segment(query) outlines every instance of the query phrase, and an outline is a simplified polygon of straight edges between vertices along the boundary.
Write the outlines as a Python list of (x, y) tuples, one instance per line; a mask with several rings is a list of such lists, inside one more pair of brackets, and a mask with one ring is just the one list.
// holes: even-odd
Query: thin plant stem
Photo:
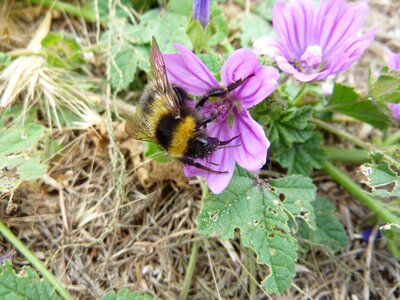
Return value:
[[(370, 144), (365, 142), (350, 134), (346, 132), (336, 128), (325, 122), (319, 119), (314, 118), (310, 118), (311, 121), (318, 126), (343, 138), (351, 142), (355, 145), (361, 148), (368, 150), (373, 150), (373, 146)], [(400, 168), (400, 163), (394, 159), (389, 155), (385, 153), (382, 153), (384, 159), (391, 164), (399, 168)]]
[(252, 300), (256, 299), (257, 293), (257, 287), (255, 279), (256, 277), (256, 260), (254, 256), (254, 254), (251, 249), (247, 249), (247, 257), (249, 268), (249, 299)]
[[(187, 299), (194, 272), (194, 271), (197, 261), (198, 254), (200, 246), (200, 240), (195, 240), (193, 243), (190, 257), (183, 284), (179, 299), (183, 300)], [(201, 181), (200, 186), (201, 186), (202, 194), (202, 203), (208, 195), (209, 194), (209, 190), (206, 182), (205, 181)]]
[(195, 240), (192, 245), (192, 249), (188, 265), (186, 271), (182, 288), (179, 299), (182, 300), (188, 299), (188, 295), (189, 291), (191, 285), (194, 272), (197, 261), (198, 254), (200, 246), (200, 240)]
[(341, 163), (360, 164), (365, 163), (369, 161), (370, 161), (370, 156), (368, 151), (364, 149), (347, 149), (335, 147), (325, 147), (324, 149), (328, 159), (334, 161), (343, 162)]
[(400, 130), (398, 130), (398, 131), (391, 135), (387, 137), (387, 138), (383, 143), (384, 146), (390, 146), (396, 144), (399, 140), (400, 142)]
[(39, 259), (16, 237), (4, 223), (0, 219), (0, 232), (19, 252), (39, 271), (45, 279), (47, 279), (49, 282), (61, 296), (64, 299), (69, 300), (73, 299), (66, 289), (63, 288), (58, 281), (47, 269)]
[[(95, 13), (91, 9), (84, 7), (79, 7), (72, 4), (59, 1), (49, 0), (29, 0), (30, 4), (40, 5), (46, 8), (57, 10), (76, 17), (82, 17), (85, 21), (92, 22), (96, 22), (98, 19)], [(107, 20), (102, 17), (99, 21), (102, 25), (107, 25)]]
[(366, 194), (366, 192), (362, 190), (360, 186), (353, 181), (349, 176), (336, 167), (330, 162), (326, 161), (323, 165), (322, 168), (331, 178), (342, 186), (352, 195), (371, 210), (377, 214), (384, 222), (388, 223), (393, 224), (393, 223), (400, 224), (400, 218), (395, 215), (376, 199)]
[(326, 130), (351, 142), (355, 145), (361, 148), (369, 150), (371, 148), (370, 144), (366, 143), (360, 139), (346, 132), (336, 128), (333, 126), (319, 119), (315, 118), (310, 118), (310, 121), (317, 125), (317, 126)]

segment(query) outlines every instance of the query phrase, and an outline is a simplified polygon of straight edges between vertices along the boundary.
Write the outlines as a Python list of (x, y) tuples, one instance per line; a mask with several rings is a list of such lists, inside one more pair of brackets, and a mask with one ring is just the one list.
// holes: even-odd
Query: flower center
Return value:
[(322, 50), (320, 46), (318, 45), (310, 45), (312, 46), (308, 46), (304, 53), (302, 54), (301, 59), (302, 67), (307, 69), (311, 68), (312, 69), (318, 67), (322, 60)]
[(216, 104), (212, 104), (210, 108), (210, 113), (217, 113), (217, 117), (216, 117), (215, 121), (219, 123), (223, 122), (229, 115), (229, 106), (225, 103), (214, 103)]

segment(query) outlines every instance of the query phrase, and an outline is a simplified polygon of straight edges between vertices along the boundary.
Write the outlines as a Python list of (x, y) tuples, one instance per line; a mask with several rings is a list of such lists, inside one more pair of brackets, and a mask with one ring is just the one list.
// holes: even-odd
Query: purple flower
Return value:
[[(205, 160), (197, 160), (202, 164), (216, 171), (228, 171), (227, 175), (207, 172), (194, 167), (185, 165), (184, 171), (186, 176), (205, 176), (211, 191), (217, 194), (223, 192), (232, 177), (236, 161), (242, 167), (253, 172), (257, 171), (266, 163), (267, 151), (270, 144), (262, 127), (252, 119), (247, 109), (259, 103), (271, 93), (278, 86), (279, 73), (275, 68), (263, 66), (259, 63), (255, 54), (249, 50), (239, 48), (225, 62), (220, 72), (222, 85), (226, 86), (237, 80), (249, 77), (243, 84), (232, 91), (226, 96), (206, 103), (201, 112), (206, 116), (213, 112), (217, 112), (218, 116), (207, 128), (208, 136), (216, 137), (220, 140), (228, 140), (236, 136), (240, 136), (230, 143), (227, 148), (220, 149), (214, 152)], [(201, 96), (214, 89), (222, 86), (200, 59), (193, 53), (182, 45), (174, 45), (179, 52), (175, 54), (164, 54), (168, 77), (172, 83), (182, 88), (192, 95)]]
[(364, 3), (348, 4), (343, 0), (321, 0), (319, 6), (315, 8), (313, 0), (290, 0), (287, 4), (282, 0), (278, 0), (273, 9), (273, 25), (279, 39), (275, 41), (263, 37), (255, 41), (254, 46), (257, 54), (265, 54), (271, 56), (277, 63), (281, 70), (294, 76), (297, 80), (306, 82), (320, 80), (328, 76), (345, 70), (357, 60), (372, 41), (374, 37), (374, 29), (363, 35), (358, 35), (368, 13), (368, 6)]
[(389, 70), (394, 71), (400, 71), (400, 53), (395, 53), (388, 49), (387, 54), (388, 60), (388, 64)]
[[(389, 70), (394, 71), (400, 71), (400, 53), (395, 53), (388, 49), (387, 55), (388, 57), (388, 64)], [(400, 103), (388, 103), (388, 106), (392, 112), (392, 116), (393, 120), (397, 120), (400, 121)]]
[(210, 14), (210, 0), (194, 0), (193, 3), (193, 18), (194, 20), (198, 20), (202, 25), (205, 28), (209, 22)]

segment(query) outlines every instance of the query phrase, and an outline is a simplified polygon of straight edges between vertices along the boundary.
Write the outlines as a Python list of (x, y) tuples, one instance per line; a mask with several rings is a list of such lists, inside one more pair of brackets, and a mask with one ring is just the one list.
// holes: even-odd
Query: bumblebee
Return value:
[(187, 165), (193, 166), (208, 172), (217, 173), (228, 173), (225, 171), (216, 171), (195, 161), (197, 159), (207, 158), (210, 154), (224, 147), (240, 136), (236, 136), (231, 139), (225, 141), (221, 141), (216, 137), (211, 137), (207, 135), (206, 128), (207, 124), (211, 122), (217, 117), (216, 113), (206, 117), (201, 114), (200, 110), (210, 97), (222, 97), (243, 83), (247, 78), (235, 81), (226, 87), (218, 87), (212, 90), (202, 97), (197, 103), (195, 107), (189, 106), (186, 101), (190, 98), (183, 89), (169, 83), (167, 76), (165, 64), (157, 43), (153, 36), (150, 59), (151, 77), (139, 101), (136, 113), (126, 122), (125, 129), (129, 136), (135, 139), (152, 142), (159, 145), (164, 149), (173, 157), (178, 159)]

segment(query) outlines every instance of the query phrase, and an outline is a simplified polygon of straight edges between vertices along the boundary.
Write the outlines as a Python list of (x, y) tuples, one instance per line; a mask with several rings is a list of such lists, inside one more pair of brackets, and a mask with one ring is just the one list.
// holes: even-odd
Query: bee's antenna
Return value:
[(228, 144), (232, 141), (240, 137), (242, 135), (238, 135), (228, 140), (224, 141), (220, 141), (220, 144), (219, 145), (223, 146)]
[(232, 148), (241, 146), (243, 144), (238, 144), (236, 145), (231, 145), (220, 147), (218, 147), (218, 151), (220, 149)]

